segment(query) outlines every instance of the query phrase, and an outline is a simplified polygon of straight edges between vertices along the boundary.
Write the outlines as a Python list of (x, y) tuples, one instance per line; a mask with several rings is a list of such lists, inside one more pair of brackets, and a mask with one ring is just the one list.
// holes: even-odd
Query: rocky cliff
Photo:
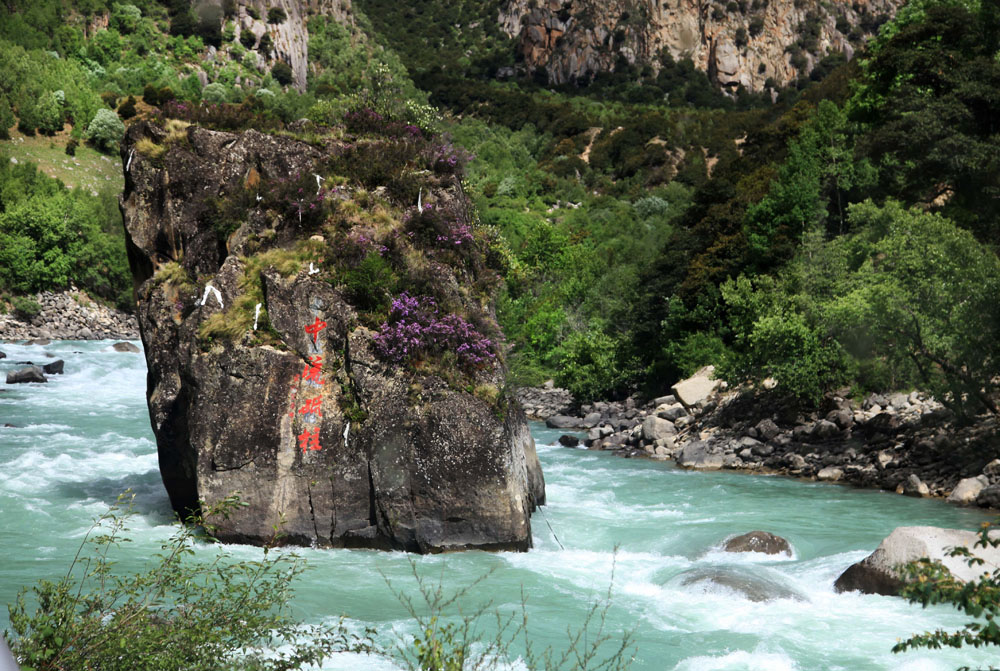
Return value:
[(503, 6), (498, 17), (505, 32), (519, 41), (519, 55), (527, 69), (544, 68), (550, 81), (558, 84), (588, 79), (598, 73), (616, 71), (622, 62), (657, 67), (664, 52), (676, 60), (688, 57), (721, 86), (760, 91), (769, 79), (781, 86), (810, 73), (818, 61), (829, 53), (843, 53), (849, 61), (855, 50), (902, 4), (902, 0), (739, 0), (709, 2), (695, 0), (511, 0)]
[[(285, 62), (292, 68), (293, 84), (300, 93), (306, 89), (308, 73), (308, 38), (307, 21), (314, 16), (328, 16), (349, 28), (355, 23), (350, 0), (239, 0), (236, 4), (234, 25), (236, 38), (239, 39), (243, 32), (251, 32), (255, 38), (255, 45), (259, 45), (265, 34), (273, 45), (259, 57), (259, 65), (269, 67), (277, 61)], [(283, 21), (272, 23), (268, 20), (271, 9), (280, 9), (286, 15)], [(195, 3), (196, 9), (209, 5), (221, 6), (221, 0), (201, 0)]]
[(529, 511), (544, 501), (544, 484), (524, 415), (508, 395), (491, 300), (497, 277), (488, 235), (473, 222), (447, 145), (439, 145), (413, 127), (383, 129), (373, 117), (374, 132), (335, 140), (314, 129), (308, 143), (290, 136), (218, 132), (171, 122), (166, 129), (143, 122), (131, 126), (121, 148), (127, 183), (121, 202), (138, 302), (138, 319), (148, 365), (148, 405), (157, 442), (162, 476), (174, 508), (180, 512), (239, 492), (246, 505), (216, 524), (218, 538), (235, 542), (268, 543), (277, 524), (287, 543), (385, 548), (430, 552), (472, 548), (525, 550), (531, 543)]

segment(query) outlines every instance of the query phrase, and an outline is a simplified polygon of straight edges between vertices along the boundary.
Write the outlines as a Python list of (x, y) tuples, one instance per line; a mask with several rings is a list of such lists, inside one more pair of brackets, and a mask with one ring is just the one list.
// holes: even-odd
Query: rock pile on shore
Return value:
[(134, 316), (96, 303), (82, 292), (73, 289), (62, 292), (43, 292), (34, 297), (41, 307), (40, 313), (24, 321), (15, 314), (0, 314), (0, 340), (18, 340), (36, 338), (79, 340), (104, 339), (135, 339), (139, 337), (138, 326)]
[[(996, 418), (986, 417), (962, 427), (943, 405), (922, 393), (871, 395), (859, 403), (843, 394), (829, 394), (818, 410), (804, 414), (778, 402), (766, 391), (724, 391), (707, 370), (673, 387), (675, 393), (643, 403), (632, 397), (622, 403), (596, 403), (580, 407), (573, 413), (554, 414), (544, 419), (550, 428), (588, 432), (581, 445), (592, 450), (609, 450), (620, 456), (672, 460), (682, 467), (697, 469), (730, 469), (839, 482), (894, 491), (913, 496), (948, 496), (952, 502), (1000, 508), (1000, 431)], [(559, 442), (572, 448), (577, 437), (567, 435)]]
[(568, 390), (556, 387), (553, 382), (549, 381), (542, 387), (522, 387), (516, 393), (517, 398), (529, 419), (544, 420), (552, 416), (571, 412), (574, 405), (572, 395)]

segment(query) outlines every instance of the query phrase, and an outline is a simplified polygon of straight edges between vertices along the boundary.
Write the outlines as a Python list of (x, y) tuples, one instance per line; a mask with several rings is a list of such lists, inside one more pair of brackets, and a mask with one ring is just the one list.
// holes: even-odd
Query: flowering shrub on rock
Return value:
[(405, 291), (392, 301), (388, 319), (380, 326), (380, 331), (374, 338), (379, 355), (397, 364), (421, 356), (453, 352), (463, 365), (472, 369), (480, 368), (496, 358), (493, 341), (483, 335), (471, 324), (459, 315), (449, 313), (442, 316), (433, 298), (425, 296), (411, 296)]

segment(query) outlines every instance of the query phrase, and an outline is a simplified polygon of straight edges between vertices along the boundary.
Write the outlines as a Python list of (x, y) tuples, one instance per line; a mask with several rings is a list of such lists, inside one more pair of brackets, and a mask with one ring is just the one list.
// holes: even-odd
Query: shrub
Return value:
[(202, 91), (202, 97), (205, 102), (214, 103), (222, 103), (226, 102), (228, 93), (226, 87), (221, 83), (217, 82), (213, 82), (206, 85)]
[(67, 144), (65, 148), (65, 153), (70, 156), (75, 156), (76, 150), (79, 145), (79, 141), (76, 137), (71, 137)]
[(110, 16), (110, 25), (116, 29), (122, 34), (130, 34), (136, 31), (142, 18), (142, 13), (139, 8), (131, 4), (117, 4), (113, 6)]
[(262, 54), (266, 56), (272, 51), (272, 40), (270, 35), (265, 32), (261, 37), (257, 47), (257, 50)]
[(41, 305), (33, 298), (29, 296), (16, 296), (10, 301), (15, 312), (20, 316), (24, 318), (30, 318), (35, 316), (41, 312)]
[(251, 6), (247, 6), (246, 9), (247, 14), (254, 20), (259, 20), (260, 16), (259, 12), (255, 8)]
[(43, 580), (29, 590), (23, 590), (10, 610), (12, 649), (22, 668), (49, 671), (64, 669), (98, 669), (116, 671), (153, 668), (170, 671), (195, 668), (210, 671), (243, 668), (277, 671), (318, 663), (333, 652), (368, 649), (367, 643), (347, 635), (342, 626), (303, 626), (290, 617), (291, 581), (305, 570), (302, 560), (292, 553), (275, 553), (265, 548), (262, 559), (238, 562), (221, 552), (209, 561), (194, 558), (194, 549), (200, 542), (199, 529), (212, 529), (210, 520), (228, 515), (239, 503), (238, 497), (229, 497), (187, 520), (188, 524), (179, 527), (145, 572), (122, 576), (116, 567), (114, 552), (125, 541), (134, 498), (124, 495), (91, 527), (66, 575), (54, 582)]
[(87, 134), (88, 139), (100, 150), (110, 152), (115, 148), (124, 136), (125, 130), (123, 122), (113, 111), (106, 109), (100, 109), (88, 125)]
[(160, 100), (158, 90), (151, 84), (146, 84), (143, 90), (142, 96), (145, 103), (149, 105), (156, 106), (159, 104)]
[(267, 18), (268, 23), (273, 24), (281, 24), (287, 19), (287, 15), (284, 9), (280, 7), (272, 7), (268, 9)]
[(10, 138), (9, 129), (15, 125), (16, 121), (9, 103), (6, 97), (0, 95), (0, 139), (6, 140)]
[(291, 67), (286, 63), (282, 61), (278, 61), (272, 68), (271, 73), (275, 80), (282, 86), (287, 86), (293, 82), (293, 75)]
[(134, 96), (129, 96), (127, 100), (118, 108), (118, 113), (121, 118), (126, 120), (132, 118), (136, 115), (136, 106), (135, 108), (136, 101)]
[(563, 344), (557, 382), (571, 392), (576, 400), (582, 402), (619, 396), (625, 391), (625, 385), (628, 378), (627, 370), (619, 363), (620, 342), (608, 335), (595, 324), (587, 331), (572, 333)]
[(374, 338), (376, 349), (381, 356), (395, 363), (400, 363), (429, 355), (439, 355), (446, 352), (455, 354), (462, 365), (470, 369), (481, 368), (496, 358), (493, 341), (487, 338), (461, 316), (451, 313), (442, 316), (433, 298), (425, 296), (412, 297), (405, 292), (392, 301), (389, 317), (381, 326), (378, 333)]
[(257, 40), (255, 35), (250, 29), (243, 28), (240, 33), (239, 40), (241, 45), (248, 49), (252, 49), (256, 43)]

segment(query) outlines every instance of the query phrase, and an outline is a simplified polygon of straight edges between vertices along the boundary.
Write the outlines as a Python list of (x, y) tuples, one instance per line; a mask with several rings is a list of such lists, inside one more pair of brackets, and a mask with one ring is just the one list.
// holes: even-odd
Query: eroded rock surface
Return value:
[[(138, 319), (149, 371), (147, 395), (162, 476), (174, 508), (181, 512), (238, 492), (246, 505), (217, 523), (216, 536), (229, 542), (268, 543), (277, 524), (286, 542), (307, 545), (387, 548), (432, 552), (471, 548), (525, 550), (531, 545), (530, 510), (544, 502), (544, 481), (523, 411), (504, 391), (506, 370), (498, 357), (455, 381), (447, 367), (389, 361), (376, 349), (370, 311), (367, 326), (357, 305), (339, 281), (347, 267), (330, 258), (351, 244), (402, 265), (394, 272), (416, 272), (439, 300), (479, 324), (492, 324), (492, 305), (486, 292), (472, 297), (471, 286), (485, 273), (471, 255), (449, 264), (425, 260), (422, 236), (408, 236), (389, 215), (414, 207), (383, 196), (381, 230), (368, 229), (346, 215), (347, 205), (322, 205), (316, 175), (343, 146), (311, 144), (249, 131), (239, 134), (192, 128), (161, 157), (150, 161), (134, 150), (141, 139), (168, 144), (164, 130), (141, 122), (130, 128), (122, 149), (127, 181), (122, 201), (129, 257), (138, 296)], [(431, 175), (419, 195), (426, 204), (464, 206), (461, 187), (452, 175)], [(377, 200), (366, 192), (355, 199), (351, 184), (325, 193), (352, 206)], [(302, 218), (303, 202), (321, 202), (326, 218)], [(307, 187), (287, 186), (298, 179)]]
[(500, 27), (517, 41), (522, 68), (544, 70), (550, 82), (560, 84), (591, 78), (598, 73), (618, 71), (622, 64), (659, 66), (662, 53), (678, 60), (688, 57), (722, 87), (760, 91), (770, 79), (782, 86), (808, 74), (826, 53), (841, 53), (848, 61), (860, 45), (902, 4), (901, 0), (871, 0), (822, 2), (815, 0), (774, 0), (770, 2), (698, 2), (691, 0), (642, 1), (624, 0), (584, 0), (572, 3), (561, 0), (507, 0), (499, 14)]

